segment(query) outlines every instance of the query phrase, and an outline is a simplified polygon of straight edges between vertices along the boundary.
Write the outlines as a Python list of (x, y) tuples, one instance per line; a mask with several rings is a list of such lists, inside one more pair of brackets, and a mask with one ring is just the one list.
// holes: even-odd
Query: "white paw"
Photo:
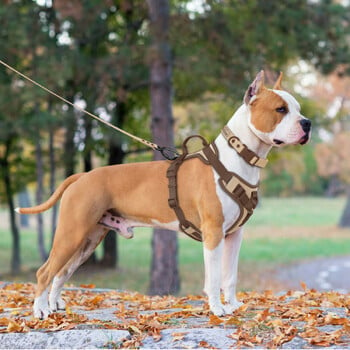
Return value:
[(225, 312), (227, 315), (231, 314), (236, 310), (242, 305), (243, 305), (243, 303), (238, 301), (235, 301), (235, 302), (227, 304), (224, 305)]
[(223, 316), (227, 313), (225, 313), (225, 309), (223, 305), (221, 303), (219, 304), (210, 305), (210, 311), (216, 316)]
[(34, 300), (33, 312), (35, 318), (43, 319), (47, 319), (51, 312), (49, 307), (48, 302), (45, 306), (42, 302), (42, 301), (37, 298)]
[(66, 306), (66, 304), (64, 300), (60, 297), (58, 299), (54, 300), (50, 300), (50, 304), (49, 302), (51, 312), (55, 312), (59, 310), (65, 310)]

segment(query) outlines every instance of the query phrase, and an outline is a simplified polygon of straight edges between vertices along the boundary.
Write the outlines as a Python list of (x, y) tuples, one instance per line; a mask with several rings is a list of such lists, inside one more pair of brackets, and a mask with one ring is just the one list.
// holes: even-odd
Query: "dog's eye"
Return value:
[(288, 111), (288, 110), (285, 106), (280, 107), (276, 108), (276, 110), (279, 114), (280, 113), (286, 114)]

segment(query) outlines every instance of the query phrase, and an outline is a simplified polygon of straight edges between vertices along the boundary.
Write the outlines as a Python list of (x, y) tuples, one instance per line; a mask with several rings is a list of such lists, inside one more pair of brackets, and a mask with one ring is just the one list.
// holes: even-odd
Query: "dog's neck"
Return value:
[[(248, 120), (250, 111), (244, 103), (234, 114), (227, 124), (231, 130), (240, 140), (243, 143), (251, 150), (255, 152), (260, 158), (265, 158), (272, 147), (269, 145), (260, 140), (250, 128), (248, 124)], [(233, 171), (252, 184), (256, 184), (259, 180), (260, 168), (248, 164), (243, 158), (239, 156), (235, 150), (230, 147), (224, 137), (221, 134), (216, 138), (215, 143), (219, 150), (220, 156), (219, 154), (220, 160), (229, 171)]]

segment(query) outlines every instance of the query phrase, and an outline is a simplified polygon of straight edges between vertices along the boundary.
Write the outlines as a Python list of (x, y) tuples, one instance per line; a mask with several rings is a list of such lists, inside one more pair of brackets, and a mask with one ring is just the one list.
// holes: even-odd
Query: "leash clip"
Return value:
[(173, 160), (177, 159), (180, 155), (176, 150), (176, 149), (169, 147), (164, 147), (158, 146), (156, 149), (156, 151), (159, 151), (165, 159), (169, 160)]

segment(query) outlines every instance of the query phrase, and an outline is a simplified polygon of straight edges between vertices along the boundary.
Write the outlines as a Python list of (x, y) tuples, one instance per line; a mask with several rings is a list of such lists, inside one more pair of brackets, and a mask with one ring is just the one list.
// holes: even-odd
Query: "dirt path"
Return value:
[(287, 286), (287, 288), (296, 289), (300, 288), (300, 281), (304, 282), (309, 288), (313, 288), (320, 291), (331, 291), (329, 290), (337, 291), (341, 293), (350, 293), (350, 256), (344, 256), (346, 257), (322, 258), (314, 259), (294, 264), (281, 268), (276, 271), (276, 280), (281, 282)]

